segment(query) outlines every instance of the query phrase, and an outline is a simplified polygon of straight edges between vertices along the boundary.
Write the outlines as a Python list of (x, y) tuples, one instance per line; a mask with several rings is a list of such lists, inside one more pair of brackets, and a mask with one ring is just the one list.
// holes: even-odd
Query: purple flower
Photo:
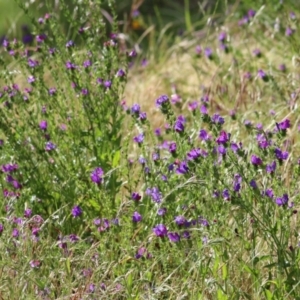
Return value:
[(283, 72), (287, 71), (286, 70), (286, 65), (284, 64), (280, 64), (278, 67), (279, 70)]
[(279, 148), (275, 148), (274, 152), (276, 157), (277, 157), (277, 159), (281, 161), (282, 160), (286, 160), (288, 157), (289, 153), (286, 151), (281, 151)]
[(156, 128), (154, 131), (155, 135), (159, 137), (160, 135), (161, 137), (161, 129), (160, 128)]
[(221, 144), (221, 146), (220, 144), (217, 148), (218, 153), (222, 155), (225, 155), (227, 151), (225, 147)]
[(35, 77), (31, 75), (30, 75), (27, 80), (29, 84), (30, 83), (34, 83), (35, 81)]
[(73, 243), (78, 241), (79, 239), (79, 237), (75, 234), (70, 234), (69, 237), (70, 242), (74, 242)]
[(261, 57), (261, 51), (258, 49), (254, 49), (253, 51), (253, 55), (257, 57)]
[(66, 44), (66, 48), (70, 48), (76, 45), (74, 43), (72, 40), (68, 41)]
[(180, 215), (178, 217), (177, 215), (174, 219), (176, 224), (180, 226), (181, 226), (185, 225), (187, 221), (185, 217)]
[(133, 104), (132, 109), (131, 107), (131, 112), (134, 114), (139, 114), (140, 112), (140, 105), (138, 104)]
[(208, 113), (208, 111), (206, 105), (203, 104), (202, 106), (201, 104), (200, 111), (202, 115), (207, 115)]
[(274, 161), (270, 164), (267, 164), (266, 167), (266, 172), (269, 173), (274, 173), (276, 169), (276, 161)]
[(75, 217), (80, 217), (82, 214), (82, 209), (78, 206), (77, 205), (73, 207), (71, 212), (73, 216), (73, 217), (77, 218)]
[(206, 130), (202, 129), (201, 129), (199, 133), (199, 138), (203, 141), (207, 141), (211, 138), (210, 137), (207, 132)]
[(226, 40), (227, 36), (226, 31), (225, 33), (224, 31), (220, 33), (218, 39), (220, 42), (224, 42)]
[(156, 152), (152, 154), (152, 159), (153, 161), (157, 161), (161, 158), (160, 157), (159, 153)]
[(56, 88), (50, 88), (48, 92), (49, 92), (49, 95), (54, 96), (52, 95), (56, 94)]
[(255, 10), (251, 9), (250, 9), (247, 14), (249, 18), (253, 18), (255, 16), (256, 12)]
[(201, 55), (202, 51), (202, 49), (200, 45), (197, 45), (195, 48), (196, 55)]
[(163, 237), (167, 236), (168, 231), (165, 225), (161, 224), (157, 224), (159, 225), (156, 225), (153, 229), (154, 234), (159, 237)]
[(264, 195), (270, 198), (271, 199), (273, 199), (274, 195), (273, 190), (271, 189), (267, 189), (264, 193)]
[(284, 131), (289, 128), (290, 128), (291, 124), (290, 125), (290, 121), (289, 119), (285, 119), (285, 120), (279, 123), (278, 125), (279, 129)]
[(137, 212), (135, 211), (132, 216), (132, 221), (136, 223), (140, 222), (142, 220), (142, 216)]
[(225, 122), (223, 117), (222, 117), (218, 114), (214, 114), (211, 119), (211, 120), (213, 123), (221, 125), (225, 123), (223, 122)]
[(34, 68), (38, 66), (39, 64), (39, 62), (35, 60), (29, 59), (28, 60), (28, 66), (32, 68)]
[(98, 167), (96, 167), (92, 172), (90, 176), (90, 177), (92, 181), (93, 182), (97, 184), (98, 184), (102, 183), (103, 179), (104, 172), (103, 172), (102, 168)]
[(160, 216), (164, 216), (166, 214), (167, 210), (166, 208), (159, 208), (157, 212), (158, 215)]
[(157, 187), (152, 187), (154, 188), (147, 188), (146, 193), (149, 197), (150, 196), (153, 201), (157, 203), (161, 203), (162, 198), (162, 194), (161, 193)]
[(42, 34), (36, 36), (36, 39), (37, 43), (41, 43), (46, 40), (47, 37), (46, 34), (42, 33)]
[(179, 133), (183, 132), (184, 130), (184, 123), (182, 121), (178, 120), (175, 122), (174, 129), (175, 131)]
[(177, 174), (186, 174), (189, 170), (189, 168), (186, 162), (187, 161), (182, 161), (177, 168), (176, 171)]
[(207, 58), (211, 59), (213, 54), (213, 52), (211, 48), (209, 47), (208, 47), (204, 49), (204, 54)]
[(287, 204), (289, 199), (287, 194), (283, 194), (283, 196), (282, 197), (278, 197), (275, 199), (275, 203), (279, 206), (283, 206)]
[(196, 101), (192, 101), (194, 102), (189, 102), (188, 105), (189, 110), (193, 111), (197, 109), (198, 105), (198, 102)]
[(163, 95), (159, 96), (156, 100), (156, 105), (157, 107), (161, 107), (166, 104), (169, 100), (168, 96), (166, 95)]
[(48, 130), (47, 129), (47, 125), (48, 127), (47, 121), (43, 120), (39, 123), (39, 125), (40, 129), (44, 131)]
[(124, 77), (126, 73), (125, 72), (124, 70), (120, 69), (119, 69), (116, 74), (117, 77)]
[(5, 164), (1, 166), (1, 170), (5, 173), (11, 173), (18, 169), (18, 165), (16, 164)]
[(24, 213), (24, 217), (26, 218), (30, 218), (32, 214), (32, 210), (28, 208), (29, 209), (25, 209)]
[(111, 87), (112, 83), (110, 80), (106, 80), (106, 82), (105, 80), (103, 84), (105, 88), (109, 89)]
[(31, 260), (29, 263), (32, 269), (33, 268), (39, 268), (41, 266), (41, 262), (38, 260)]
[(230, 200), (230, 194), (228, 189), (224, 189), (222, 193), (222, 195), (223, 199), (227, 201)]
[(72, 61), (67, 61), (65, 65), (67, 69), (73, 70), (76, 69), (76, 65), (71, 62)]
[(177, 149), (177, 147), (176, 142), (170, 142), (168, 146), (168, 148), (170, 152), (171, 153), (175, 153)]
[(294, 32), (294, 30), (292, 28), (288, 27), (287, 26), (285, 33), (286, 36), (291, 36)]
[(142, 133), (140, 134), (139, 135), (134, 137), (133, 139), (136, 143), (141, 144), (143, 143), (144, 139), (144, 134)]
[(56, 146), (53, 142), (49, 141), (47, 143), (46, 141), (45, 150), (47, 151), (51, 151), (56, 149)]
[(137, 192), (133, 192), (131, 195), (131, 197), (134, 201), (138, 201), (142, 198), (141, 197)]
[(262, 162), (261, 158), (257, 157), (259, 156), (253, 155), (251, 157), (251, 163), (256, 166), (263, 164), (262, 163)]
[(83, 67), (87, 68), (91, 66), (92, 64), (90, 60), (87, 60), (83, 62)]
[(250, 184), (250, 185), (253, 189), (257, 189), (258, 187), (256, 181), (253, 179), (252, 179), (249, 184)]
[(263, 79), (263, 80), (267, 79), (267, 74), (261, 69), (259, 69), (257, 74), (259, 78)]
[(12, 232), (12, 236), (16, 238), (19, 237), (19, 230), (16, 228), (14, 228)]
[(197, 149), (193, 149), (187, 153), (187, 160), (196, 160), (201, 156), (201, 152), (199, 148), (195, 148)]
[(176, 232), (170, 232), (167, 234), (170, 241), (175, 243), (180, 241), (180, 235)]
[(217, 143), (220, 144), (226, 144), (229, 140), (231, 135), (229, 132), (228, 135), (225, 131), (221, 131), (219, 136), (216, 140)]

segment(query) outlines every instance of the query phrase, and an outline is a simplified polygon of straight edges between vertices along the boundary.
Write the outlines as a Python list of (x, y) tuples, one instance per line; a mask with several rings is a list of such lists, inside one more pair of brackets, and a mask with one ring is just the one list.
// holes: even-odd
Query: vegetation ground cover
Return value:
[[(13, 31), (2, 38), (0, 51), (1, 69), (0, 151), (2, 202), (0, 217), (0, 298), (5, 299), (299, 299), (299, 223), (298, 219), (300, 162), (299, 143), (299, 42), (297, 38), (299, 15), (292, 2), (273, 5), (222, 3), (223, 15), (213, 9), (205, 11), (199, 6), (201, 18), (196, 24), (188, 9), (183, 12), (184, 32), (178, 32), (176, 24), (153, 22), (135, 10), (131, 21), (143, 17), (142, 28), (126, 26), (118, 13), (118, 1), (83, 1), (72, 11), (64, 0), (54, 9), (48, 1), (46, 15), (36, 16), (36, 11), (17, 1), (31, 25), (30, 35), (14, 40)], [(62, 16), (68, 21), (61, 24)]]

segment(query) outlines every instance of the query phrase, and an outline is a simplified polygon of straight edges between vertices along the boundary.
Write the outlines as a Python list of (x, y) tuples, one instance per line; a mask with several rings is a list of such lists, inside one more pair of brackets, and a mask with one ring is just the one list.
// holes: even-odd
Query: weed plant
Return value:
[[(287, 6), (250, 8), (240, 19), (241, 11), (232, 10), (222, 27), (208, 22), (201, 38), (193, 31), (176, 39), (173, 47), (159, 57), (157, 53), (165, 51), (162, 32), (149, 38), (162, 42), (157, 49), (149, 50), (149, 58), (145, 60), (136, 48), (125, 42), (118, 26), (115, 1), (82, 1), (78, 4), (74, 15), (69, 12), (65, 2), (61, 0), (59, 8), (70, 24), (72, 39), (63, 32), (56, 16), (48, 5), (49, 13), (37, 20), (19, 3), (34, 26), (34, 39), (30, 47), (18, 40), (4, 38), (0, 51), (1, 65), (0, 151), (2, 202), (0, 217), (0, 299), (299, 299), (299, 224), (298, 220), (300, 163), (298, 98), (299, 69), (298, 15)], [(102, 18), (102, 5), (108, 5), (112, 22), (108, 25)]]

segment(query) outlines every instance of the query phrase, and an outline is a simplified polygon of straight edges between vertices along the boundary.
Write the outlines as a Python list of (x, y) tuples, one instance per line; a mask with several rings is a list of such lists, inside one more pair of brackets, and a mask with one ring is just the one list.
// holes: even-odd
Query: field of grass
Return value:
[[(300, 129), (299, 100), (300, 66), (299, 13), (295, 2), (263, 4), (259, 1), (228, 2), (219, 0), (215, 9), (186, 0), (182, 6), (170, 2), (160, 11), (154, 8), (151, 15), (144, 14), (146, 1), (123, 17), (117, 1), (94, 1), (82, 0), (75, 11), (68, 10), (68, 1), (62, 1), (47, 14), (38, 15), (35, 7), (26, 12), (26, 7), (20, 8), (20, 20), (30, 20), (31, 38), (28, 43), (1, 17), (0, 28), (4, 28), (6, 38), (1, 41), (0, 56), (0, 170), (1, 205), (0, 218), (0, 299), (236, 299), (300, 299), (300, 245), (298, 213), (300, 200), (299, 176), (300, 172)], [(7, 5), (7, 19), (18, 24), (15, 9)], [(0, 14), (8, 3), (4, 0), (0, 5)], [(173, 12), (176, 19), (168, 18)]]

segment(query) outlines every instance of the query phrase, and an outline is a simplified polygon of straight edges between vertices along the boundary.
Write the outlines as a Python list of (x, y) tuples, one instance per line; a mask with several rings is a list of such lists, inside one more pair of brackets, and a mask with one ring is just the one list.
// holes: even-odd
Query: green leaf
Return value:
[(120, 151), (116, 151), (114, 155), (112, 163), (112, 167), (114, 168), (118, 166), (120, 161)]

